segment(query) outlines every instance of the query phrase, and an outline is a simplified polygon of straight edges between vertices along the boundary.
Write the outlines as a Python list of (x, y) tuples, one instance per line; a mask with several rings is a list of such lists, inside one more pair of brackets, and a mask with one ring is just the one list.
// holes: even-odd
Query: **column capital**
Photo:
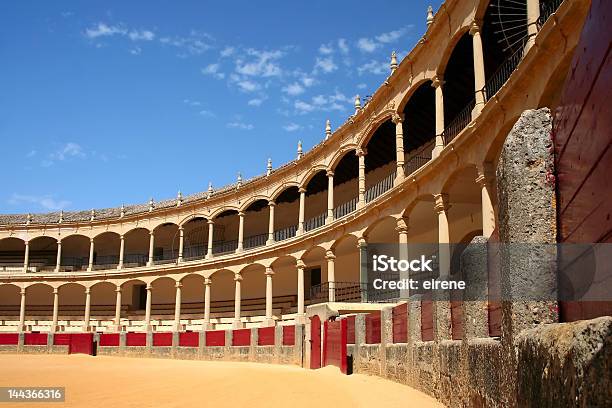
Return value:
[(59, 289), (57, 288), (53, 288), (53, 294), (55, 295), (59, 294)]
[(327, 169), (326, 174), (328, 178), (331, 177), (333, 178), (334, 176), (334, 171), (332, 170), (328, 170)]
[(268, 206), (270, 207), (274, 207), (276, 206), (276, 202), (272, 200), (269, 200), (268, 202)]
[(440, 213), (448, 211), (449, 207), (449, 203), (448, 194), (442, 193), (438, 194), (435, 194), (434, 197), (435, 201), (434, 208), (437, 213), (440, 214)]
[(235, 281), (239, 282), (243, 280), (243, 278), (241, 274), (239, 273), (235, 273), (234, 276), (234, 281)]
[(205, 278), (204, 281), (204, 285), (206, 286), (210, 286), (212, 282), (212, 279), (210, 278)]
[[(92, 238), (94, 237), (90, 238), (90, 243), (94, 243), (94, 238)], [(26, 244), (27, 246), (27, 241)]]
[(208, 225), (214, 225), (214, 220), (212, 219), (208, 219), (207, 222)]
[(297, 268), (299, 269), (303, 269), (305, 268), (305, 264), (303, 260), (302, 259), (298, 259), (296, 263)]
[(152, 230), (149, 232), (150, 236), (154, 236), (155, 234), (155, 230)]
[(273, 276), (275, 273), (272, 268), (273, 267), (266, 267), (265, 274), (267, 276)]
[(57, 244), (60, 245), (61, 245), (61, 243), (62, 239), (60, 238), (57, 239)]
[[(24, 240), (24, 243), (27, 247), (29, 244), (29, 240)], [(93, 238), (92, 239), (93, 241)]]
[(409, 218), (407, 217), (401, 217), (397, 219), (396, 224), (396, 231), (399, 233), (407, 233), (407, 232), (409, 228)]
[(24, 288), (20, 288), (20, 294), (21, 296), (25, 296), (26, 294), (26, 289)]
[(238, 215), (239, 217), (243, 217), (245, 216), (245, 212), (243, 211), (238, 211)]
[(307, 191), (305, 187), (299, 187), (298, 192), (301, 194), (306, 193), (306, 191)]
[(178, 225), (178, 229), (180, 232), (184, 231), (184, 227), (185, 226), (181, 225), (179, 227)]
[(90, 287), (86, 287), (85, 289), (85, 293), (88, 294), (92, 293), (91, 292), (91, 288)]
[[(120, 240), (124, 240), (124, 234), (120, 234)], [(151, 232), (150, 234), (152, 234)]]
[(367, 155), (367, 149), (363, 147), (358, 147), (355, 152), (358, 157), (363, 157)]
[(364, 237), (360, 237), (362, 238), (359, 238), (357, 243), (357, 247), (361, 249), (367, 247), (367, 242), (365, 238)]
[(327, 250), (325, 255), (325, 259), (329, 261), (330, 260), (334, 260), (336, 257), (333, 251), (334, 250)]
[(399, 123), (403, 123), (404, 119), (404, 114), (399, 114), (401, 113), (394, 112), (392, 115), (392, 122), (396, 124), (396, 125)]
[(480, 33), (482, 23), (478, 20), (474, 20), (470, 25), (469, 33), (472, 37), (473, 36)]
[(146, 290), (149, 291), (151, 291), (153, 287), (154, 286), (150, 283), (149, 282), (146, 286)]
[(179, 281), (175, 283), (175, 287), (177, 288), (181, 288), (183, 286), (182, 282)]
[(432, 87), (437, 88), (438, 88), (444, 85), (445, 81), (444, 81), (442, 76), (441, 75), (437, 75), (432, 78)]
[(121, 293), (122, 291), (122, 289), (120, 285), (116, 287), (115, 292), (117, 293)]

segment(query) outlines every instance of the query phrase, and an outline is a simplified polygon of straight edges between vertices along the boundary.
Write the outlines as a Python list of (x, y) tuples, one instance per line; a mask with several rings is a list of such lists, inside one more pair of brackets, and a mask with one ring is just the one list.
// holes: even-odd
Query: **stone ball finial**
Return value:
[(391, 56), (390, 68), (392, 73), (397, 69), (398, 65), (396, 51), (392, 51)]
[(90, 221), (94, 221), (95, 219), (95, 209), (91, 209), (90, 216)]
[(177, 196), (177, 207), (181, 205), (183, 200), (183, 197), (181, 192), (179, 189)]
[(59, 221), (57, 222), (62, 223), (63, 221), (63, 210), (60, 210), (59, 219)]
[(32, 214), (30, 213), (27, 214), (26, 224), (29, 225), (31, 223), (32, 219)]
[(331, 123), (329, 119), (327, 119), (326, 122), (325, 132), (326, 134), (325, 140), (329, 139), (332, 133), (331, 130)]
[(212, 182), (209, 182), (207, 193), (207, 198), (210, 198), (212, 195), (214, 191), (213, 189), (213, 185)]
[(358, 113), (361, 108), (361, 100), (359, 95), (356, 95), (355, 98), (354, 104), (356, 113)]
[(298, 160), (302, 158), (303, 154), (303, 152), (302, 141), (300, 140), (298, 141), (297, 152), (297, 158)]
[(237, 188), (240, 188), (242, 185), (242, 181), (243, 181), (242, 177), (241, 172), (238, 172), (237, 175)]
[(149, 212), (152, 212), (154, 208), (154, 202), (152, 196), (149, 201)]
[(429, 5), (427, 11), (427, 20), (426, 20), (428, 28), (433, 22), (434, 18), (433, 9), (431, 5)]
[(120, 217), (124, 217), (125, 215), (125, 207), (123, 203), (121, 206), (120, 213)]
[(271, 174), (272, 170), (272, 159), (270, 158), (268, 158), (267, 165), (267, 170), (266, 175), (269, 176)]

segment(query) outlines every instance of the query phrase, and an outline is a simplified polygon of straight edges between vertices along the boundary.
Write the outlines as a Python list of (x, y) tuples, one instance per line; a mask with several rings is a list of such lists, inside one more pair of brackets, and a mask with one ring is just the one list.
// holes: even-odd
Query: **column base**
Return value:
[[(403, 182), (405, 180), (405, 176), (404, 174), (400, 174), (400, 170), (398, 168), (396, 177), (394, 180), (394, 186), (396, 186)], [(402, 168), (401, 172), (403, 173), (403, 165)]]
[(154, 326), (153, 326), (149, 324), (147, 325), (145, 325), (145, 331), (148, 332), (153, 332), (154, 330)]
[(306, 324), (307, 320), (308, 320), (305, 314), (297, 314), (295, 318), (295, 323), (298, 324)]
[(333, 222), (334, 221), (334, 217), (332, 216), (327, 216), (325, 220), (325, 225), (327, 225)]
[(213, 255), (211, 254), (206, 254), (205, 259), (212, 259), (213, 257)]
[(180, 263), (184, 262), (183, 257), (179, 257), (177, 260), (178, 263)]
[[(119, 270), (123, 269), (123, 264), (119, 264), (117, 267), (118, 271)], [(149, 266), (148, 264), (147, 266)]]
[(20, 333), (26, 332), (27, 330), (27, 326), (23, 325), (19, 325), (21, 326), (18, 326), (17, 331)]
[(146, 265), (148, 267), (152, 267), (154, 264), (154, 262), (152, 261), (148, 261)]
[(244, 249), (242, 247), (238, 247), (235, 251), (235, 253), (239, 253), (243, 252)]
[(432, 159), (438, 157), (443, 149), (445, 147), (441, 145), (436, 145), (433, 150), (432, 153)]
[(276, 320), (272, 318), (267, 318), (263, 321), (262, 326), (263, 327), (272, 327), (276, 325)]
[(87, 325), (82, 327), (82, 331), (86, 333), (93, 331), (93, 326)]
[(121, 333), (123, 328), (122, 325), (113, 325), (112, 327), (112, 331), (117, 333)]
[(232, 323), (232, 327), (235, 329), (239, 329), (244, 328), (244, 324), (241, 320), (237, 320), (235, 319)]
[(365, 201), (361, 201), (361, 200), (357, 202), (356, 207), (357, 209), (361, 209), (361, 208), (365, 207)]
[(204, 324), (203, 322), (202, 329), (203, 331), (212, 330), (214, 329), (214, 325), (213, 324), (209, 322), (205, 322)]
[(268, 239), (265, 244), (266, 245), (271, 245), (275, 243), (276, 241), (273, 239)]
[(471, 113), (471, 116), (472, 120), (479, 116), (484, 106), (484, 102), (477, 102)]

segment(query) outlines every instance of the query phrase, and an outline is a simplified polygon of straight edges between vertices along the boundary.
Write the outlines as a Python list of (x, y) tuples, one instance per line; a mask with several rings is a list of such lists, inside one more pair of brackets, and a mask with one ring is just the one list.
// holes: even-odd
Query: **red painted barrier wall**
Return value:
[(167, 332), (169, 333), (153, 333), (153, 346), (172, 346), (172, 333)]
[(225, 344), (225, 331), (221, 330), (216, 330), (218, 331), (207, 331), (206, 334), (206, 346), (224, 346)]
[(433, 330), (433, 302), (430, 300), (421, 300), (421, 337), (422, 341), (431, 341), (434, 339)]
[(58, 333), (54, 335), (53, 340), (53, 344), (56, 345), (70, 345), (70, 342), (71, 334), (67, 333)]
[(47, 333), (25, 333), (24, 340), (24, 344), (27, 345), (47, 345)]
[(146, 346), (146, 333), (142, 333), (128, 332), (126, 335), (126, 345), (129, 346)]
[(275, 327), (267, 327), (263, 328), (259, 328), (258, 331), (258, 345), (263, 346), (271, 346), (275, 345)]
[(392, 309), (393, 331), (393, 343), (406, 343), (408, 340), (408, 304), (404, 303), (397, 306)]
[(310, 317), (311, 329), (310, 338), (311, 336), (311, 342), (310, 346), (311, 350), (310, 359), (310, 369), (316, 369), (321, 368), (322, 364), (321, 345), (321, 321), (318, 315), (313, 315), (315, 316)]
[(290, 346), (295, 345), (295, 326), (283, 326), (283, 342), (282, 344), (286, 346)]
[(18, 343), (19, 337), (18, 333), (0, 333), (0, 345), (17, 345)]
[(453, 340), (459, 340), (463, 338), (463, 324), (462, 301), (456, 300), (450, 300), (451, 316), (451, 335)]
[(249, 329), (237, 329), (233, 331), (232, 344), (234, 346), (250, 346), (251, 330)]
[(199, 333), (197, 332), (183, 332), (179, 333), (179, 346), (184, 347), (198, 347), (199, 345)]
[(100, 334), (100, 338), (99, 345), (102, 346), (119, 346), (120, 344), (120, 337), (119, 333), (102, 333), (104, 334)]
[(84, 354), (93, 355), (93, 333), (72, 333), (70, 335), (69, 354)]
[(323, 366), (332, 365), (339, 367), (342, 373), (347, 374), (347, 319), (342, 319), (332, 322), (328, 321), (324, 322), (323, 364)]
[(349, 316), (343, 319), (347, 321), (347, 343), (350, 344), (355, 344), (355, 316), (353, 315), (354, 316)]
[(381, 315), (380, 311), (378, 311), (367, 314), (365, 319), (366, 329), (366, 344), (377, 344), (381, 342)]

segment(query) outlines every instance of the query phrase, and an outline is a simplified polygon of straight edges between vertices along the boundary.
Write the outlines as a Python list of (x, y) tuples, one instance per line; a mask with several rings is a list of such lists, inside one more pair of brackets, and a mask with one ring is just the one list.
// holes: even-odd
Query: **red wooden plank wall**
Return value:
[(119, 333), (101, 333), (100, 336), (99, 345), (102, 346), (111, 346), (116, 347), (120, 345), (120, 337)]
[(18, 343), (19, 337), (18, 333), (0, 333), (0, 345), (17, 345)]
[(273, 346), (275, 343), (275, 327), (266, 327), (262, 328), (258, 328), (258, 345), (263, 346)]
[(453, 340), (459, 340), (463, 338), (463, 324), (462, 301), (458, 300), (450, 300), (451, 314), (451, 335)]
[(393, 331), (393, 343), (406, 343), (408, 340), (408, 303), (404, 303), (397, 306), (392, 309)]
[(237, 330), (233, 330), (232, 345), (235, 346), (250, 346), (251, 330), (249, 329), (235, 329)]
[(288, 346), (296, 345), (295, 344), (295, 326), (283, 326), (283, 345)]
[(179, 333), (179, 346), (182, 347), (198, 347), (199, 345), (199, 333), (197, 332), (183, 332)]
[(47, 345), (47, 333), (25, 333), (24, 338), (24, 344), (27, 345)]
[(421, 341), (431, 341), (434, 339), (433, 330), (433, 302), (430, 300), (421, 300)]
[(153, 333), (153, 346), (172, 346), (172, 333), (168, 332), (163, 333), (159, 332), (161, 333)]
[(381, 315), (380, 311), (376, 311), (366, 315), (365, 319), (366, 327), (366, 344), (377, 344), (381, 342)]
[(347, 320), (347, 343), (350, 344), (355, 344), (355, 316), (353, 315), (345, 318), (344, 320)]
[(225, 331), (223, 330), (218, 330), (216, 331), (207, 331), (206, 334), (206, 346), (225, 346)]
[(93, 355), (93, 333), (72, 333), (70, 335), (69, 354), (78, 354), (76, 353), (84, 354)]
[(54, 335), (53, 340), (53, 344), (56, 345), (70, 345), (70, 342), (71, 334), (67, 333), (58, 333)]
[(146, 346), (146, 333), (127, 332), (126, 337), (126, 345), (129, 346)]
[[(612, 182), (610, 176), (612, 172), (612, 107), (612, 64), (610, 50), (610, 39), (612, 35), (612, 10), (609, 6), (609, 0), (593, 0), (585, 25), (570, 68), (559, 106), (556, 110), (553, 122), (553, 129), (557, 176), (559, 233), (562, 243), (612, 243)], [(572, 321), (612, 314), (612, 302), (561, 302), (561, 320)]]
[(332, 365), (339, 367), (342, 373), (347, 374), (347, 323), (346, 319), (332, 321), (324, 321), (324, 338), (323, 361), (323, 366)]

